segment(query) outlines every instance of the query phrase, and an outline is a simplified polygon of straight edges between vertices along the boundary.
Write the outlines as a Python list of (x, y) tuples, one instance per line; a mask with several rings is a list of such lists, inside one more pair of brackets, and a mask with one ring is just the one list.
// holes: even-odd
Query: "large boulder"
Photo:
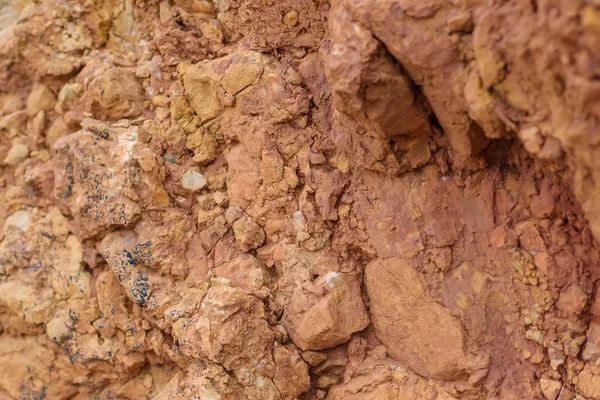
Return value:
[(427, 285), (421, 274), (401, 258), (375, 259), (366, 267), (365, 280), (367, 291), (371, 302), (370, 315), (377, 337), (387, 348), (391, 356), (409, 367), (423, 377), (450, 380), (466, 377), (472, 365), (472, 358), (467, 352), (465, 344), (466, 339), (463, 327), (458, 319), (451, 315), (448, 309), (435, 301), (428, 290)]

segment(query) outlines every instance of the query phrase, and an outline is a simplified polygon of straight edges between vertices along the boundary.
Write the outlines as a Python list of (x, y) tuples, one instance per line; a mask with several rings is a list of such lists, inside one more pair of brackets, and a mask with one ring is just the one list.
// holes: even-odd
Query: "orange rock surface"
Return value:
[(499, 399), (600, 400), (600, 182), (600, 80), (600, 5), (594, 0), (483, 1), (477, 0), (151, 0), (0, 0), (0, 400), (185, 400), (402, 400)]

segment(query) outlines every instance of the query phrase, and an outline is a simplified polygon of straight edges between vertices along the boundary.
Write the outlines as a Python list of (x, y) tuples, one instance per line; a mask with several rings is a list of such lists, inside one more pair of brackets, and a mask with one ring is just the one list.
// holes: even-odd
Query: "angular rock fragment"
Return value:
[(173, 333), (179, 344), (183, 353), (195, 359), (206, 358), (221, 365), (235, 376), (244, 386), (244, 390), (250, 399), (279, 399), (279, 392), (272, 379), (276, 373), (276, 368), (272, 353), (274, 334), (266, 319), (264, 305), (256, 297), (246, 294), (242, 290), (224, 285), (220, 285), (211, 288), (206, 295), (198, 313), (190, 318), (182, 318), (174, 324)]
[(54, 144), (58, 155), (54, 160), (54, 195), (63, 212), (73, 217), (75, 222), (75, 232), (83, 238), (88, 238), (117, 226), (129, 226), (137, 220), (141, 211), (139, 203), (127, 195), (126, 189), (131, 188), (136, 178), (136, 168), (132, 158), (133, 148), (137, 142), (137, 132), (135, 128), (129, 130), (122, 128), (113, 130), (107, 127), (99, 131), (93, 128), (85, 129), (62, 138)]
[(194, 219), (178, 208), (168, 208), (163, 211), (142, 219), (136, 225), (135, 230), (138, 235), (132, 253), (133, 257), (137, 262), (158, 270), (162, 273), (183, 277), (188, 274), (188, 264), (184, 254), (188, 243), (195, 232)]
[(187, 170), (182, 177), (181, 183), (184, 188), (193, 192), (199, 191), (206, 186), (206, 179), (200, 172), (193, 170)]
[(185, 89), (186, 97), (190, 105), (199, 117), (202, 123), (216, 117), (223, 107), (218, 96), (218, 92), (220, 76), (214, 71), (211, 64), (206, 62), (190, 66), (186, 71), (183, 77), (183, 82)]
[(308, 366), (302, 359), (297, 351), (291, 350), (287, 347), (276, 345), (274, 349), (274, 361), (276, 365), (276, 370), (274, 382), (278, 389), (284, 399), (288, 398), (293, 399), (299, 396), (310, 388), (310, 378)]
[(135, 75), (133, 70), (117, 67), (109, 69), (99, 77), (91, 81), (88, 89), (82, 100), (85, 103), (86, 111), (91, 112), (96, 118), (106, 120), (117, 120), (123, 118), (131, 118), (136, 117), (141, 114), (143, 97), (141, 85)]
[(365, 328), (369, 321), (360, 293), (359, 285), (354, 277), (334, 272), (330, 272), (313, 282), (307, 283), (305, 287), (297, 287), (293, 293), (283, 315), (282, 323), (294, 343), (303, 350), (317, 350), (326, 349), (343, 343), (349, 339), (352, 334)]
[(261, 245), (262, 245), (265, 239), (265, 234), (263, 228), (259, 225), (249, 216), (236, 206), (230, 206), (226, 213), (226, 217), (233, 230), (237, 247), (243, 252), (247, 252), (252, 249), (255, 249)]

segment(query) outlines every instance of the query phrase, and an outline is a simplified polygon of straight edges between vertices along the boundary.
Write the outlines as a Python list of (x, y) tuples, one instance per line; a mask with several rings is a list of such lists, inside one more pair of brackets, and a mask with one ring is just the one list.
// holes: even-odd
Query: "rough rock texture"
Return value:
[(0, 399), (259, 400), (507, 399), (600, 400), (600, 155), (600, 5), (595, 0), (419, 0), (151, 0), (0, 0)]

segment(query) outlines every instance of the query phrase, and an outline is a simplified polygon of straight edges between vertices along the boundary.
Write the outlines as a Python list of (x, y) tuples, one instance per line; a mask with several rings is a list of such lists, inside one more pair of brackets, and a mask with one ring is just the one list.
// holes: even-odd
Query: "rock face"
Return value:
[(597, 1), (287, 0), (160, 0), (144, 3), (131, 0), (0, 0), (0, 399), (249, 400), (523, 399), (600, 400), (600, 210), (598, 154), (600, 106), (600, 9)]

